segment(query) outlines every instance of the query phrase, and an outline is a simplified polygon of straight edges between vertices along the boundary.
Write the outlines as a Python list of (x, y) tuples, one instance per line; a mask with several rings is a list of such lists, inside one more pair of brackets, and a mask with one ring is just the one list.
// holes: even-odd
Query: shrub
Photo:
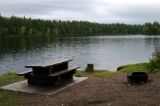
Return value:
[(153, 72), (157, 69), (160, 69), (160, 48), (158, 47), (156, 47), (155, 49), (155, 53), (154, 51), (152, 55), (152, 60), (151, 58), (148, 65), (148, 69), (149, 68), (151, 72)]
[(157, 69), (160, 69), (160, 60), (155, 59), (151, 59), (149, 62), (148, 66), (151, 72), (153, 72)]

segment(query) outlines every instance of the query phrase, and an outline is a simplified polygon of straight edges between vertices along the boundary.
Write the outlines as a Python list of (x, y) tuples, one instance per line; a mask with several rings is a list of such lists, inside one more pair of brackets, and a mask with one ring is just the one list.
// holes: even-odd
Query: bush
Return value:
[(154, 51), (152, 55), (152, 60), (151, 58), (148, 65), (148, 69), (149, 68), (151, 72), (153, 72), (158, 69), (160, 69), (160, 48), (158, 47), (156, 47), (155, 49), (155, 53)]
[(151, 72), (153, 72), (157, 69), (160, 69), (160, 60), (158, 59), (151, 59), (149, 62), (148, 66)]

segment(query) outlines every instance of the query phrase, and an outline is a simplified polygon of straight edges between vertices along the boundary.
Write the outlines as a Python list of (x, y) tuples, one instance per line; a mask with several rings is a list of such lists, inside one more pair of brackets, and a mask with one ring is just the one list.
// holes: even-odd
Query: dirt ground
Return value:
[(149, 83), (141, 85), (138, 85), (130, 86), (124, 83), (127, 81), (126, 76), (126, 74), (117, 74), (110, 78), (99, 78), (90, 76), (88, 80), (83, 81), (78, 84), (68, 88), (56, 94), (49, 96), (38, 95), (32, 94), (25, 94), (29, 100), (24, 101), (24, 105), (29, 106), (159, 106), (160, 104), (160, 77), (154, 74), (149, 75), (149, 79), (153, 80)]

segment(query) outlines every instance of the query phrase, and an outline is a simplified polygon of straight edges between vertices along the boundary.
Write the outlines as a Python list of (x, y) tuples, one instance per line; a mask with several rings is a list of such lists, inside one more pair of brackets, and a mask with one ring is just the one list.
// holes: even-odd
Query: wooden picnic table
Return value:
[(27, 68), (32, 68), (34, 74), (40, 75), (40, 74), (44, 75), (48, 75), (48, 74), (56, 72), (60, 70), (63, 70), (68, 68), (68, 62), (73, 60), (71, 59), (60, 59), (58, 60), (53, 60), (55, 61), (51, 60), (46, 62), (36, 63), (38, 64), (28, 65), (24, 67)]
[(80, 68), (78, 66), (74, 67), (68, 67), (68, 62), (72, 60), (73, 59), (61, 59), (57, 60), (38, 63), (37, 64), (29, 65), (25, 66), (25, 68), (31, 68), (31, 70), (19, 73), (17, 74), (23, 76), (28, 79), (28, 83), (30, 84), (39, 85), (53, 85), (54, 83), (55, 82), (61, 80), (71, 80), (73, 79), (73, 75), (76, 71), (77, 68)]
[(32, 68), (36, 67), (45, 68), (57, 65), (67, 63), (70, 61), (72, 61), (72, 59), (58, 59), (54, 60), (51, 60), (43, 62), (30, 65), (26, 65), (25, 68)]

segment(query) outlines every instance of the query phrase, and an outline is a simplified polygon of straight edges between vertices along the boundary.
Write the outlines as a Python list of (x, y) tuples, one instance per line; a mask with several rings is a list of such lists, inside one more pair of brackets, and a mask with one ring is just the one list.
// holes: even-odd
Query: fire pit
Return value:
[(145, 72), (134, 72), (130, 75), (127, 75), (127, 79), (129, 84), (140, 84), (148, 82), (148, 74)]

